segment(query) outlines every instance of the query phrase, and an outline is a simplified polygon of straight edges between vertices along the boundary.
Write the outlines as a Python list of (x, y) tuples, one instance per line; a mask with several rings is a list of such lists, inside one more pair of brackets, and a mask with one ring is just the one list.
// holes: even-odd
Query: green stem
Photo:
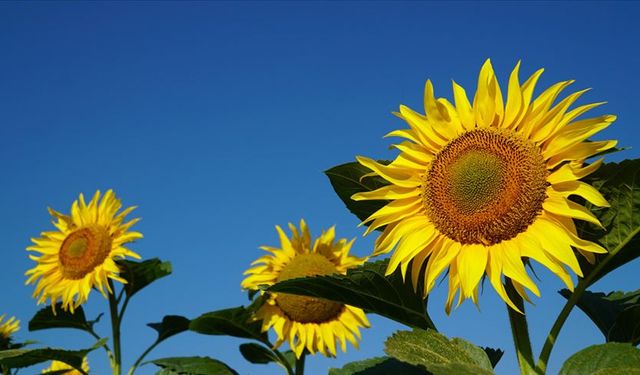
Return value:
[(535, 374), (534, 365), (533, 354), (530, 341), (527, 322), (522, 297), (518, 294), (513, 285), (511, 279), (506, 278), (505, 286), (508, 297), (512, 300), (516, 307), (522, 311), (522, 314), (507, 305), (508, 314), (519, 365), (521, 375)]
[[(106, 342), (102, 345), (102, 346), (105, 350), (107, 354), (110, 361), (113, 361), (113, 353)], [(98, 341), (102, 339), (92, 328), (88, 328), (87, 332)]]
[(579, 280), (578, 284), (556, 319), (544, 343), (540, 356), (536, 365), (536, 369), (539, 374), (545, 374), (549, 358), (554, 345), (560, 331), (567, 319), (571, 311), (589, 285), (596, 281), (596, 277), (602, 270), (636, 235), (640, 234), (640, 228), (638, 228), (626, 236), (614, 250), (610, 251), (594, 268), (585, 278)]
[(300, 357), (296, 359), (295, 368), (295, 375), (303, 375), (304, 373), (305, 359), (306, 355), (306, 351), (303, 351)]
[(112, 293), (109, 293), (108, 298), (110, 311), (112, 330), (112, 336), (114, 352), (114, 356), (112, 364), (112, 369), (113, 375), (121, 375), (121, 356), (120, 333), (120, 322), (121, 317), (118, 313), (118, 303), (113, 293), (115, 293), (113, 282), (110, 279), (108, 282)]
[[(289, 362), (284, 356), (281, 352), (276, 349), (271, 349), (273, 353), (277, 356), (280, 361), (280, 363), (285, 369), (287, 373), (287, 375), (295, 375), (293, 370), (290, 365)], [(270, 343), (268, 346), (271, 347)]]
[(127, 375), (133, 375), (139, 365), (146, 356), (160, 343), (160, 341), (156, 340), (153, 344), (146, 349), (140, 356), (129, 370)]

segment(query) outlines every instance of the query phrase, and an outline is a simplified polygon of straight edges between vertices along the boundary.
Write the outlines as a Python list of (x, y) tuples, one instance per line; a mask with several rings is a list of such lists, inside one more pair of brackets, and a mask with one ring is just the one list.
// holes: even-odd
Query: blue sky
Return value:
[[(50, 228), (47, 205), (66, 212), (76, 195), (111, 188), (143, 218), (137, 228), (146, 236), (133, 248), (145, 258), (158, 257), (173, 262), (174, 274), (135, 297), (124, 323), (125, 364), (129, 365), (156, 336), (145, 324), (170, 313), (194, 317), (204, 312), (247, 303), (239, 285), (244, 271), (261, 253), (257, 246), (277, 243), (274, 225), (306, 218), (315, 234), (336, 223), (339, 237), (357, 238), (354, 252), (364, 256), (371, 251), (373, 237), (362, 238), (363, 231), (335, 195), (322, 171), (362, 154), (385, 159), (393, 156), (383, 135), (405, 124), (390, 114), (402, 103), (421, 110), (424, 81), (432, 78), (438, 96), (451, 97), (451, 78), (473, 92), (480, 65), (490, 57), (503, 85), (516, 62), (522, 58), (521, 78), (545, 66), (539, 88), (561, 80), (575, 79), (574, 89), (593, 88), (581, 102), (609, 101), (593, 114), (616, 113), (619, 118), (599, 139), (615, 138), (631, 149), (611, 156), (608, 161), (638, 157), (640, 116), (635, 91), (640, 86), (637, 19), (640, 14), (639, 3), (416, 3), (322, 3), (199, 3), (2, 2), (0, 8), (0, 168), (4, 177), (0, 186), (2, 271), (0, 275), (0, 312), (20, 317), (24, 327), (17, 337), (76, 349), (93, 343), (80, 332), (58, 331), (27, 333), (26, 324), (37, 308), (22, 274), (33, 265), (24, 249), (31, 238)], [(505, 307), (490, 287), (482, 293), (480, 310), (467, 302), (448, 318), (443, 311), (446, 288), (437, 288), (430, 300), (430, 314), (444, 334), (466, 338), (479, 345), (503, 348), (507, 352), (497, 369), (503, 375), (517, 372)], [(278, 374), (280, 368), (245, 363), (236, 349), (241, 340), (185, 333), (162, 344), (149, 358), (185, 355), (208, 355), (224, 361), (243, 374)], [(308, 374), (319, 374), (353, 360), (382, 355), (384, 338), (402, 326), (377, 317), (371, 317), (373, 328), (365, 331), (361, 347), (333, 360), (318, 357), (308, 358)], [(555, 291), (563, 286), (551, 273), (537, 267), (543, 297), (528, 307), (534, 349), (537, 353), (563, 301)], [(564, 359), (583, 346), (602, 342), (602, 336), (580, 311), (575, 311), (561, 334), (549, 368), (555, 374)], [(638, 289), (639, 263), (632, 263), (593, 286), (592, 290)], [(106, 310), (106, 300), (93, 292), (86, 308), (90, 316)], [(89, 357), (96, 374), (109, 373), (102, 352)], [(109, 331), (106, 318), (98, 327), (105, 336)], [(138, 373), (151, 374), (155, 368), (149, 364)]]

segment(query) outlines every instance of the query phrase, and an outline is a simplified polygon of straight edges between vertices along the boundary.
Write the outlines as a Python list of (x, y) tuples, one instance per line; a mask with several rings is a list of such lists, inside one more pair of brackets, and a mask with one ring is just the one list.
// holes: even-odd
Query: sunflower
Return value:
[[(65, 370), (69, 370), (63, 373), (66, 375), (81, 375), (82, 373), (69, 365), (63, 362), (58, 361), (54, 360), (48, 368), (42, 370), (42, 374), (46, 374), (51, 372), (60, 373)], [(88, 362), (87, 357), (84, 357), (82, 363), (82, 367), (81, 365), (83, 371), (88, 374), (90, 369)]]
[[(287, 341), (297, 357), (301, 356), (305, 348), (312, 354), (319, 352), (326, 356), (336, 356), (336, 342), (339, 341), (342, 352), (346, 352), (346, 341), (351, 342), (357, 349), (360, 336), (359, 327), (370, 327), (363, 310), (351, 306), (316, 298), (278, 293), (269, 293), (267, 301), (255, 314), (256, 320), (262, 320), (262, 331), (268, 331), (272, 326), (277, 335), (276, 348)], [(276, 226), (280, 241), (280, 248), (264, 246), (260, 248), (270, 253), (253, 262), (254, 267), (243, 273), (248, 276), (241, 283), (242, 288), (255, 290), (262, 285), (272, 285), (283, 280), (314, 275), (345, 274), (348, 269), (362, 264), (366, 260), (348, 255), (353, 242), (345, 239), (335, 240), (335, 228), (332, 227), (312, 242), (311, 235), (305, 221), (301, 219), (299, 231), (293, 224), (289, 224), (292, 235), (290, 240), (280, 227)]]
[(602, 164), (602, 159), (586, 166), (584, 160), (615, 147), (616, 141), (586, 141), (589, 137), (609, 126), (617, 118), (611, 115), (575, 120), (584, 113), (604, 103), (595, 103), (568, 109), (586, 90), (575, 92), (553, 105), (561, 91), (574, 81), (565, 81), (553, 85), (532, 101), (533, 91), (543, 69), (537, 71), (521, 85), (519, 81), (519, 62), (511, 73), (505, 103), (489, 59), (481, 68), (476, 93), (471, 104), (462, 86), (453, 82), (454, 104), (443, 98), (436, 99), (431, 81), (426, 82), (424, 101), (426, 116), (402, 106), (396, 115), (408, 123), (409, 129), (395, 130), (387, 135), (403, 138), (395, 147), (400, 153), (388, 166), (364, 157), (357, 157), (358, 162), (373, 171), (366, 176), (379, 176), (388, 181), (388, 185), (374, 191), (352, 195), (353, 200), (389, 200), (387, 204), (367, 218), (362, 224), (370, 223), (366, 233), (385, 227), (375, 243), (374, 256), (394, 251), (386, 273), (393, 273), (399, 266), (404, 276), (411, 263), (414, 286), (424, 264), (425, 295), (433, 288), (436, 278), (447, 269), (449, 288), (445, 311), (450, 312), (454, 298), (458, 293), (458, 305), (467, 297), (477, 303), (479, 281), (486, 275), (498, 294), (513, 308), (519, 311), (507, 296), (502, 280), (503, 274), (510, 279), (519, 294), (529, 301), (525, 288), (539, 296), (539, 290), (525, 270), (523, 258), (536, 260), (553, 272), (573, 291), (573, 282), (567, 269), (583, 276), (574, 249), (592, 263), (596, 253), (607, 252), (601, 246), (578, 237), (573, 219), (579, 219), (601, 226), (597, 218), (587, 209), (569, 198), (576, 195), (599, 207), (607, 207), (608, 203), (597, 190), (580, 179), (595, 171)]
[(0, 315), (0, 350), (5, 349), (10, 345), (11, 341), (11, 336), (15, 333), (20, 329), (20, 321), (13, 317), (9, 318), (8, 320), (4, 321), (6, 314), (2, 314), (4, 315)]
[(59, 299), (63, 309), (72, 311), (87, 300), (91, 289), (95, 287), (106, 297), (105, 291), (112, 294), (108, 279), (126, 283), (119, 275), (119, 269), (115, 259), (129, 257), (140, 259), (139, 255), (123, 246), (127, 243), (142, 238), (142, 234), (129, 230), (139, 219), (133, 219), (124, 223), (125, 217), (136, 207), (130, 207), (118, 213), (122, 205), (111, 189), (102, 196), (98, 190), (87, 206), (82, 193), (72, 205), (70, 217), (50, 209), (50, 214), (58, 221), (53, 222), (58, 231), (43, 232), (40, 238), (32, 239), (34, 245), (26, 249), (40, 254), (28, 256), (38, 264), (25, 273), (28, 277), (26, 284), (37, 283), (33, 296), (38, 299), (38, 304), (45, 303), (48, 298), (54, 308)]

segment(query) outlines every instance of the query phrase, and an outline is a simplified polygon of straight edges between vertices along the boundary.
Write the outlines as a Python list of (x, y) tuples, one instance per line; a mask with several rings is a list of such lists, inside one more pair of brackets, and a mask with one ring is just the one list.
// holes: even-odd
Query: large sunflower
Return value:
[(28, 256), (38, 264), (25, 273), (29, 276), (26, 284), (37, 283), (33, 296), (38, 299), (38, 303), (45, 303), (48, 298), (53, 305), (61, 299), (63, 309), (72, 311), (86, 301), (92, 288), (96, 288), (106, 297), (105, 288), (107, 293), (112, 293), (108, 279), (112, 279), (123, 283), (127, 282), (118, 275), (120, 271), (114, 259), (129, 257), (140, 259), (139, 255), (123, 246), (127, 243), (142, 238), (142, 234), (129, 230), (139, 219), (133, 219), (124, 223), (125, 217), (136, 207), (130, 207), (118, 213), (122, 205), (111, 189), (102, 196), (98, 190), (87, 206), (82, 193), (72, 205), (70, 217), (50, 209), (50, 213), (56, 220), (54, 224), (58, 230), (42, 233), (40, 238), (31, 239), (35, 244), (26, 249), (41, 254)]
[(476, 94), (471, 104), (463, 88), (454, 82), (453, 87), (455, 105), (443, 98), (436, 99), (431, 81), (426, 82), (424, 101), (426, 116), (402, 106), (396, 115), (407, 122), (409, 129), (395, 130), (387, 135), (405, 139), (395, 146), (401, 153), (388, 166), (365, 157), (358, 157), (357, 161), (391, 184), (374, 191), (355, 194), (353, 200), (387, 200), (391, 201), (362, 223), (370, 223), (367, 233), (384, 226), (384, 232), (376, 239), (374, 255), (387, 253), (395, 249), (386, 272), (391, 273), (400, 266), (404, 275), (411, 260), (415, 284), (421, 268), (426, 261), (425, 293), (430, 292), (439, 274), (448, 269), (449, 292), (446, 309), (449, 313), (455, 296), (459, 291), (458, 304), (467, 297), (477, 303), (479, 281), (485, 274), (497, 292), (512, 308), (518, 310), (507, 296), (502, 281), (502, 274), (510, 278), (519, 294), (528, 300), (524, 287), (539, 296), (538, 289), (524, 268), (523, 257), (533, 259), (550, 269), (573, 290), (573, 282), (566, 267), (583, 276), (573, 248), (593, 263), (596, 253), (605, 253), (605, 249), (594, 243), (578, 238), (573, 218), (601, 225), (596, 217), (583, 206), (570, 200), (569, 196), (579, 196), (597, 206), (608, 206), (607, 202), (595, 188), (579, 180), (597, 169), (603, 160), (584, 166), (584, 160), (614, 147), (617, 141), (585, 141), (591, 136), (610, 125), (616, 118), (612, 115), (576, 120), (583, 113), (603, 103), (588, 104), (569, 110), (570, 106), (587, 90), (577, 91), (553, 105), (560, 92), (574, 81), (556, 83), (531, 101), (535, 85), (543, 70), (538, 70), (521, 85), (518, 78), (519, 62), (510, 75), (506, 105), (489, 59), (480, 71)]
[[(81, 375), (82, 373), (69, 365), (63, 362), (58, 361), (54, 360), (48, 368), (42, 370), (41, 374), (54, 373), (62, 373), (62, 371), (67, 370), (63, 375)], [(81, 367), (84, 372), (88, 374), (90, 370), (87, 357), (84, 357), (82, 363)]]
[(0, 315), (0, 350), (7, 348), (11, 342), (11, 336), (15, 333), (20, 329), (20, 321), (13, 317), (9, 318), (8, 320), (4, 321), (6, 314), (2, 314), (4, 315)]
[[(277, 335), (276, 348), (286, 340), (298, 358), (306, 348), (312, 354), (319, 352), (326, 356), (336, 356), (336, 342), (339, 341), (342, 352), (346, 351), (346, 341), (351, 342), (357, 349), (360, 336), (359, 327), (369, 327), (369, 323), (362, 309), (321, 299), (294, 295), (270, 293), (267, 301), (255, 314), (256, 319), (262, 320), (262, 330), (266, 331), (273, 327)], [(256, 289), (262, 285), (272, 285), (280, 281), (300, 277), (338, 273), (345, 274), (347, 269), (361, 264), (366, 260), (348, 255), (353, 242), (342, 239), (335, 241), (335, 231), (333, 226), (312, 242), (311, 236), (305, 221), (300, 220), (300, 231), (292, 224), (288, 224), (293, 236), (289, 239), (280, 227), (276, 226), (281, 241), (280, 248), (264, 246), (260, 248), (270, 253), (253, 262), (254, 267), (245, 272), (246, 277), (240, 285), (245, 289)]]

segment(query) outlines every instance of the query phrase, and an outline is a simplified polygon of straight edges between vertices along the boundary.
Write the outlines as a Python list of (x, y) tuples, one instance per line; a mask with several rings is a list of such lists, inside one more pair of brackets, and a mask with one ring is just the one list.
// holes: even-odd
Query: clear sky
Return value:
[[(50, 228), (47, 205), (66, 212), (78, 194), (114, 188), (126, 205), (139, 205), (135, 213), (143, 218), (138, 228), (146, 237), (132, 247), (145, 258), (158, 257), (173, 262), (175, 272), (134, 298), (124, 324), (125, 365), (129, 365), (156, 336), (146, 325), (172, 313), (193, 317), (208, 311), (247, 303), (239, 285), (244, 271), (261, 253), (257, 246), (278, 243), (274, 225), (306, 218), (315, 234), (336, 223), (338, 236), (356, 238), (355, 254), (369, 254), (374, 236), (362, 239), (363, 231), (332, 190), (322, 171), (362, 154), (378, 158), (394, 157), (382, 135), (405, 124), (391, 114), (402, 103), (421, 110), (424, 81), (431, 77), (438, 96), (451, 97), (451, 78), (473, 92), (481, 63), (490, 58), (503, 85), (516, 62), (522, 58), (521, 78), (545, 66), (539, 89), (564, 79), (575, 79), (574, 89), (593, 88), (580, 103), (609, 101), (592, 114), (616, 113), (619, 119), (598, 138), (616, 138), (631, 149), (612, 156), (608, 160), (639, 157), (638, 55), (640, 3), (508, 3), (384, 3), (298, 3), (46, 2), (0, 3), (0, 188), (2, 270), (0, 274), (0, 312), (18, 316), (24, 323), (18, 337), (76, 349), (93, 344), (90, 337), (74, 331), (27, 332), (26, 324), (37, 308), (23, 274), (34, 263), (27, 258), (29, 239)], [(428, 310), (445, 335), (463, 337), (479, 345), (501, 348), (507, 351), (497, 370), (501, 375), (517, 372), (505, 307), (490, 287), (484, 289), (479, 310), (468, 302), (447, 317), (443, 312), (446, 284), (434, 291)], [(186, 355), (208, 355), (224, 361), (243, 374), (278, 374), (279, 367), (246, 364), (236, 349), (241, 340), (184, 333), (162, 344), (149, 358)], [(537, 266), (542, 297), (528, 306), (534, 349), (537, 353), (563, 300), (556, 292), (563, 285), (550, 273)], [(372, 328), (364, 332), (361, 348), (334, 359), (308, 358), (308, 374), (320, 374), (354, 360), (383, 355), (383, 339), (402, 326), (371, 316)], [(550, 363), (550, 373), (556, 373), (562, 361), (583, 346), (602, 342), (602, 336), (581, 311), (575, 311), (562, 332)], [(594, 285), (592, 290), (639, 289), (637, 261)], [(106, 301), (94, 291), (86, 308), (91, 317), (106, 309)], [(95, 374), (108, 374), (104, 353), (97, 352), (89, 357)], [(156, 368), (147, 364), (139, 372), (150, 375)], [(98, 327), (108, 336), (107, 318)]]

